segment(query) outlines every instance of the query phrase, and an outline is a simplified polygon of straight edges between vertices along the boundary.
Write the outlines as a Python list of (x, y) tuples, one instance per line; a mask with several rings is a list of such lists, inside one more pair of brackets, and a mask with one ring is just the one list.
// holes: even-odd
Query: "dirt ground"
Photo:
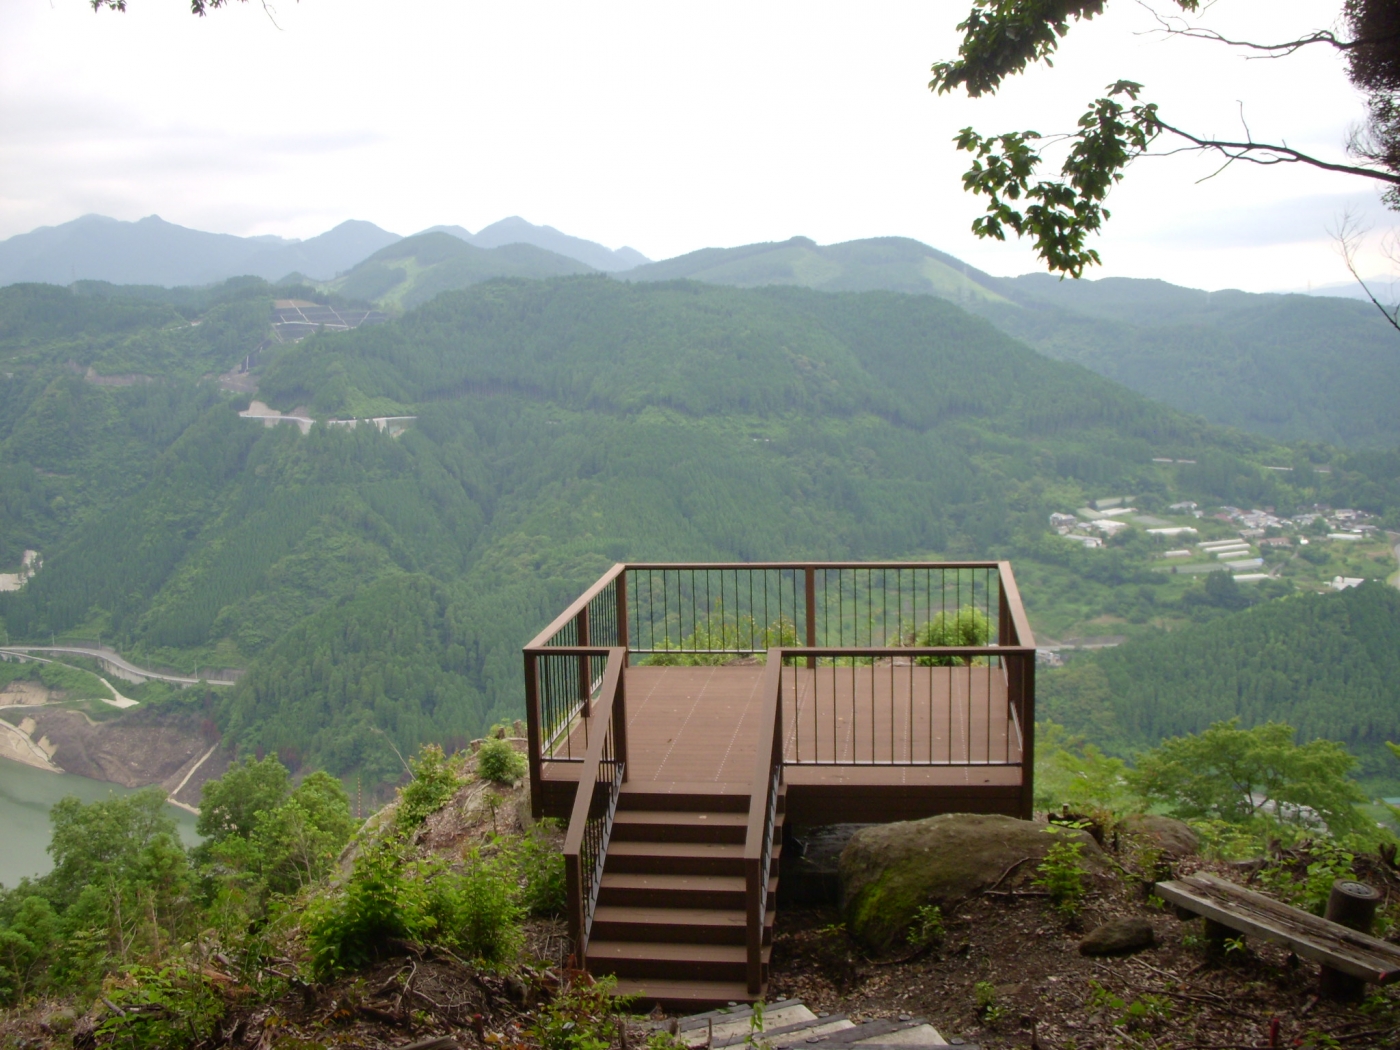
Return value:
[(197, 720), (185, 718), (161, 718), (143, 713), (128, 715), (118, 720), (94, 722), (80, 711), (57, 707), (35, 708), (29, 716), (37, 724), (30, 735), (35, 739), (46, 736), (54, 745), (53, 759), (64, 771), (132, 788), (164, 782), (195, 762), (206, 752), (213, 741), (206, 741)]
[[(1274, 1047), (1400, 1047), (1400, 1000), (1392, 991), (1374, 995), (1364, 1004), (1346, 1005), (1318, 999), (1318, 968), (1273, 945), (1250, 941), (1218, 960), (1208, 959), (1199, 943), (1201, 921), (1182, 922), (1126, 880), (1110, 873), (1099, 877), (1080, 917), (1066, 922), (1029, 885), (1030, 874), (1019, 877), (997, 897), (978, 897), (952, 912), (942, 944), (919, 958), (869, 959), (846, 933), (835, 908), (783, 909), (778, 916), (770, 998), (799, 997), (813, 1009), (865, 1018), (907, 1015), (927, 1018), (944, 1036), (988, 1048), (1214, 1050)], [(1151, 921), (1157, 946), (1127, 957), (1091, 958), (1079, 954), (1078, 943), (1088, 931), (1110, 919), (1138, 916)], [(1188, 859), (1177, 867), (1176, 875), (1204, 869), (1243, 882), (1238, 868)], [(1400, 880), (1377, 864), (1369, 879), (1393, 897), (1400, 889)]]

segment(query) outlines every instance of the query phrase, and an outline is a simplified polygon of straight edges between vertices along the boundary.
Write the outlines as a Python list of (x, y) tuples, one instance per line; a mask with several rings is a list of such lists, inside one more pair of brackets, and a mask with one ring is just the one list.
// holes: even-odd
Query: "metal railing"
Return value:
[(624, 566), (625, 619), (630, 651), (652, 662), (712, 662), (758, 654), (774, 646), (886, 646), (918, 644), (922, 634), (937, 644), (958, 627), (960, 613), (987, 625), (987, 641), (999, 642), (1004, 590), (999, 583), (1006, 563), (774, 563), (693, 565), (639, 564)]
[[(952, 647), (827, 647), (778, 651), (783, 667), (779, 685), (787, 728), (783, 760), (790, 765), (865, 766), (1020, 766), (1023, 758), (1026, 706), (1024, 665), (1035, 663), (1034, 648), (994, 646)], [(1018, 667), (1015, 689), (1009, 670)]]
[(598, 697), (590, 717), (595, 727), (586, 753), (563, 848), (570, 933), (579, 965), (585, 964), (587, 946), (612, 827), (622, 784), (626, 778), (625, 649), (613, 646), (607, 651), (606, 664)]

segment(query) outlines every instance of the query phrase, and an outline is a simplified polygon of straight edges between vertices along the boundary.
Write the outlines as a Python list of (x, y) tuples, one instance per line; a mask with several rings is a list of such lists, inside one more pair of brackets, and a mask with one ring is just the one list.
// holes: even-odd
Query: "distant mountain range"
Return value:
[[(351, 220), (304, 242), (272, 236), (242, 237), (195, 230), (169, 223), (154, 215), (131, 223), (89, 214), (62, 225), (41, 228), (0, 241), (0, 286), (27, 281), (66, 285), (79, 280), (99, 280), (115, 284), (175, 286), (206, 285), (237, 276), (256, 276), (273, 282), (293, 274), (319, 281), (329, 281), (403, 238), (368, 222)], [(473, 234), (459, 226), (440, 226), (424, 232), (445, 232), (481, 250), (520, 244), (535, 246), (600, 271), (620, 271), (649, 261), (632, 248), (613, 249), (511, 216)]]
[(99, 280), (119, 284), (172, 286), (209, 284), (235, 276), (251, 275), (274, 281), (292, 272), (330, 278), (400, 237), (367, 222), (349, 221), (304, 242), (270, 236), (244, 237), (193, 230), (167, 222), (154, 215), (131, 223), (96, 215), (88, 215), (58, 226), (41, 228), (0, 242), (0, 285), (37, 282), (66, 285), (78, 280)]
[(822, 246), (805, 237), (729, 248), (709, 248), (655, 263), (629, 248), (615, 250), (513, 216), (473, 233), (458, 226), (440, 226), (406, 239), (365, 222), (349, 222), (301, 243), (273, 237), (242, 238), (189, 230), (152, 217), (133, 223), (89, 216), (0, 242), (0, 284), (32, 280), (66, 285), (83, 277), (123, 284), (198, 284), (247, 273), (275, 281), (290, 275), (351, 299), (372, 301), (393, 312), (414, 307), (440, 294), (499, 277), (542, 279), (597, 272), (628, 282), (687, 280), (739, 287), (794, 285), (827, 292), (878, 290), (937, 297), (955, 302), (1048, 356), (1079, 364), (1178, 409), (1278, 439), (1323, 441), (1357, 447), (1397, 447), (1400, 437), (1400, 341), (1370, 304), (1335, 296), (1198, 291), (1155, 280), (1113, 278), (1071, 281), (1040, 273), (1013, 278), (995, 277), (911, 238), (882, 237)]

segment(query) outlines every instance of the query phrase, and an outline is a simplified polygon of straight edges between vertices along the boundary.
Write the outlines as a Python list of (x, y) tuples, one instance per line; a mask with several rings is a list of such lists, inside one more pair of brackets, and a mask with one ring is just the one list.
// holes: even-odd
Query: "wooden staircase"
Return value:
[(779, 794), (762, 943), (763, 989), (751, 994), (747, 983), (747, 924), (744, 849), (750, 797), (736, 794), (666, 793), (623, 787), (614, 819), (586, 953), (587, 970), (618, 977), (617, 993), (679, 1009), (760, 999), (767, 984), (781, 847), (784, 794)]

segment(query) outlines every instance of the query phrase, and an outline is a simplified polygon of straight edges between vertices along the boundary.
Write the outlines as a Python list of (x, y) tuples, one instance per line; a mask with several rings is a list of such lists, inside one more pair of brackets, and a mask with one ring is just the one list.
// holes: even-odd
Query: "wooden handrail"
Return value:
[(756, 742), (756, 757), (750, 795), (751, 801), (746, 832), (744, 860), (759, 859), (762, 849), (762, 826), (764, 818), (761, 808), (753, 804), (753, 800), (766, 794), (772, 771), (772, 757), (781, 703), (779, 690), (783, 649), (769, 648), (761, 690), (765, 702), (759, 720), (759, 736)]
[(898, 647), (831, 646), (808, 647), (789, 647), (779, 651), (789, 656), (836, 658), (847, 656), (876, 658), (906, 656), (949, 656), (953, 657), (984, 656), (1033, 655), (1036, 649), (1026, 646), (991, 646), (969, 646), (921, 647), (912, 646)]
[(656, 571), (695, 570), (729, 570), (742, 569), (765, 570), (804, 570), (809, 568), (821, 570), (857, 569), (994, 569), (1006, 563), (993, 561), (940, 562), (897, 561), (881, 562), (857, 561), (853, 562), (729, 562), (695, 563), (625, 563), (624, 568), (628, 570)]
[(580, 788), (576, 795), (563, 849), (566, 856), (571, 852), (577, 853), (582, 834), (582, 827), (591, 805), (591, 796), (581, 788), (587, 776), (590, 783), (595, 780), (606, 737), (606, 722), (611, 718), (617, 687), (622, 671), (621, 648), (609, 649), (609, 658), (603, 682), (602, 692), (593, 714), (604, 730), (592, 733), (579, 782)]
[(782, 758), (781, 722), (781, 679), (783, 649), (773, 648), (768, 651), (763, 683), (763, 708), (760, 717), (754, 772), (751, 786), (744, 852), (744, 864), (746, 891), (746, 967), (747, 987), (751, 994), (762, 990), (762, 953), (769, 874), (773, 828), (770, 822), (775, 774), (781, 780)]
[[(570, 927), (576, 950), (582, 958), (587, 922), (585, 912), (583, 873), (580, 854), (584, 835), (592, 807), (595, 787), (611, 720), (614, 713), (614, 700), (619, 695), (626, 653), (621, 647), (610, 647), (599, 700), (593, 711), (595, 722), (578, 785), (562, 851), (565, 859)], [(625, 763), (626, 756), (618, 745), (625, 744), (625, 736), (614, 736), (615, 761)]]
[(623, 574), (629, 566), (622, 563), (616, 563), (606, 572), (563, 612), (525, 646), (526, 649), (544, 647), (548, 639), (560, 630), (582, 610), (611, 582)]
[(999, 576), (1005, 599), (1005, 606), (1009, 610), (1016, 636), (1016, 641), (1019, 646), (1035, 650), (1035, 640), (1025, 613), (1024, 606), (1009, 562), (997, 562)]

